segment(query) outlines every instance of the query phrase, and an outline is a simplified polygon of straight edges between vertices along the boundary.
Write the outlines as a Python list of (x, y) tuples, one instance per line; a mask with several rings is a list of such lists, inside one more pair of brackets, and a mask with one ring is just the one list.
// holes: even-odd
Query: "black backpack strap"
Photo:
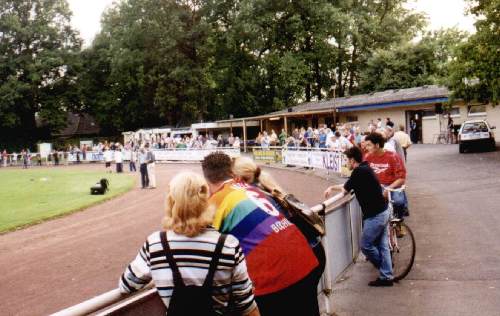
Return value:
[(223, 246), (224, 246), (227, 235), (225, 234), (221, 234), (218, 239), (218, 241), (213, 254), (213, 258), (212, 258), (207, 276), (204, 282), (203, 287), (212, 287), (214, 275), (217, 268), (217, 267), (222, 250)]
[(172, 271), (174, 282), (174, 286), (176, 287), (180, 287), (184, 286), (184, 283), (178, 267), (174, 259), (171, 249), (167, 240), (166, 232), (165, 231), (161, 231), (160, 233), (160, 237), (161, 241), (167, 261)]

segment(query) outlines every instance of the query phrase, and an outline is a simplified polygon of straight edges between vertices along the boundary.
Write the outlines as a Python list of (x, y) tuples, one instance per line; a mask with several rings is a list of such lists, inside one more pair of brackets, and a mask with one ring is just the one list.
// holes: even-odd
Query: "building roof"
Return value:
[[(388, 90), (374, 93), (360, 95), (344, 97), (316, 102), (309, 102), (300, 104), (291, 108), (292, 112), (307, 112), (337, 109), (341, 112), (346, 112), (350, 110), (366, 109), (370, 106), (374, 108), (381, 108), (385, 105), (392, 104), (396, 105), (400, 104), (401, 106), (424, 102), (446, 102), (450, 93), (446, 87), (431, 85), (413, 88)], [(289, 112), (291, 112), (287, 109), (271, 113), (269, 114), (283, 114)]]
[(77, 113), (67, 112), (67, 123), (66, 127), (62, 129), (57, 133), (53, 134), (62, 137), (68, 137), (82, 135), (94, 135), (100, 133), (100, 128), (98, 124), (95, 119), (91, 115), (84, 113)]

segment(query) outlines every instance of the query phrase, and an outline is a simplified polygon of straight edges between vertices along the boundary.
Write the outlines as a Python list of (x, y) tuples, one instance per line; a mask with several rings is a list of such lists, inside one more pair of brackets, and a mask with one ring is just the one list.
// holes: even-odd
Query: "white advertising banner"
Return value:
[(345, 158), (344, 160), (345, 155), (341, 152), (334, 151), (332, 152), (311, 152), (311, 167), (329, 170), (340, 173), (342, 169), (342, 167), (345, 163)]
[(84, 162), (95, 162), (104, 161), (103, 153), (99, 152), (90, 151), (86, 152), (86, 153), (84, 158), (83, 152), (80, 152), (76, 153), (76, 152), (68, 154), (68, 162), (75, 162), (79, 161)]
[(38, 147), (40, 155), (43, 158), (47, 158), (48, 156), (52, 151), (52, 144), (50, 143), (41, 143), (37, 145), (39, 146)]
[(236, 157), (240, 156), (240, 149), (229, 149), (212, 149), (178, 150), (153, 150), (155, 156), (155, 160), (160, 162), (163, 161), (201, 161), (209, 154), (213, 152), (220, 151), (224, 152), (231, 157)]
[(307, 151), (287, 150), (282, 151), (282, 160), (283, 164), (291, 165), (295, 165), (320, 169), (324, 169), (339, 173), (341, 173), (343, 167), (346, 163), (345, 155), (341, 152), (337, 151)]
[(283, 164), (288, 165), (297, 165), (307, 167), (311, 166), (310, 165), (310, 157), (309, 152), (305, 151), (291, 150), (284, 150), (282, 154), (282, 158)]
[[(157, 162), (168, 161), (202, 161), (204, 157), (213, 152), (217, 151), (221, 151), (227, 154), (231, 157), (240, 157), (240, 149), (224, 148), (225, 149), (220, 149), (211, 149), (179, 150), (153, 150), (154, 155)], [(98, 162), (104, 160), (103, 154), (99, 152), (86, 152), (85, 159), (82, 152), (78, 152), (80, 162)], [(68, 162), (78, 162), (77, 153), (70, 154), (68, 156)], [(123, 151), (124, 160), (130, 160), (131, 155), (131, 151)]]

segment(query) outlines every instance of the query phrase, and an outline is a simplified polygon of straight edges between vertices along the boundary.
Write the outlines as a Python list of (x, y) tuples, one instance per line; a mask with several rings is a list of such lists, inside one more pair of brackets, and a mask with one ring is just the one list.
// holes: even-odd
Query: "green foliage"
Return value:
[(41, 0), (0, 0), (0, 133), (2, 137), (11, 133), (21, 133), (28, 137), (36, 137), (37, 130), (36, 125), (37, 121), (45, 123), (49, 130), (56, 130), (65, 126), (66, 110), (78, 108), (78, 96), (73, 89), (76, 74), (74, 65), (80, 49), (80, 41), (77, 33), (70, 28), (70, 11), (65, 0), (53, 0), (49, 1)]
[(498, 104), (500, 97), (500, 5), (500, 1), (496, 0), (479, 0), (473, 1), (469, 0), (471, 5), (470, 12), (477, 17), (476, 28), (476, 33), (470, 36), (467, 42), (463, 43), (457, 51), (457, 55), (450, 66), (450, 74), (448, 85), (454, 92), (453, 97), (466, 99), (466, 101), (475, 100), (482, 102), (490, 102), (494, 104)]
[(212, 97), (210, 88), (212, 84), (207, 68), (210, 64), (208, 51), (210, 47), (207, 34), (208, 28), (201, 15), (197, 1), (177, 2), (173, 1), (132, 0), (119, 3), (106, 12), (102, 20), (103, 29), (90, 48), (82, 53), (86, 71), (81, 77), (82, 94), (86, 104), (105, 130), (112, 131), (167, 124), (172, 125), (187, 124), (206, 115), (208, 111), (208, 105)]
[(457, 48), (463, 41), (466, 37), (466, 34), (456, 29), (446, 29), (426, 34), (419, 42), (415, 43), (409, 42), (389, 49), (381, 50), (377, 50), (368, 60), (366, 66), (361, 72), (360, 91), (365, 93), (390, 89), (395, 89), (415, 87), (433, 84), (443, 84), (449, 75), (448, 71), (450, 62), (454, 58)]
[(102, 17), (103, 29), (91, 47), (82, 54), (85, 72), (80, 78), (81, 93), (84, 97), (84, 104), (108, 131), (118, 131), (146, 126), (187, 124), (193, 121), (227, 118), (231, 114), (237, 117), (260, 114), (292, 106), (303, 100), (321, 99), (328, 94), (332, 85), (336, 85), (339, 96), (357, 91), (360, 70), (364, 68), (374, 49), (383, 49), (412, 38), (423, 25), (423, 16), (402, 8), (403, 0), (374, 1), (284, 0), (210, 0), (176, 1), (128, 0), (114, 6)]

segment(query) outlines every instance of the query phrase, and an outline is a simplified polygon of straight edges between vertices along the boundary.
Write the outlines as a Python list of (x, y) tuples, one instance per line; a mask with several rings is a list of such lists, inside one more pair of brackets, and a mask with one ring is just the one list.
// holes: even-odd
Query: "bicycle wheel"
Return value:
[(413, 233), (409, 227), (404, 223), (394, 223), (390, 225), (396, 237), (394, 241), (391, 241), (393, 248), (391, 252), (392, 261), (393, 267), (393, 271), (394, 281), (398, 281), (404, 279), (410, 271), (413, 265), (416, 251), (416, 246), (415, 239)]

